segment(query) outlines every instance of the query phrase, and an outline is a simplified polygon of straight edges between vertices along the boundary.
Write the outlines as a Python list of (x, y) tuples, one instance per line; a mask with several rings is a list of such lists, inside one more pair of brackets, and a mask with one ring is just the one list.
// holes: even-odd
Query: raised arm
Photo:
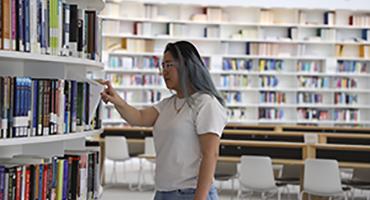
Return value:
[(155, 108), (151, 107), (143, 109), (137, 109), (129, 104), (119, 96), (109, 81), (102, 81), (102, 83), (106, 86), (105, 90), (101, 93), (102, 100), (106, 103), (111, 102), (115, 107), (120, 114), (122, 118), (126, 120), (130, 125), (135, 126), (153, 126), (159, 114)]

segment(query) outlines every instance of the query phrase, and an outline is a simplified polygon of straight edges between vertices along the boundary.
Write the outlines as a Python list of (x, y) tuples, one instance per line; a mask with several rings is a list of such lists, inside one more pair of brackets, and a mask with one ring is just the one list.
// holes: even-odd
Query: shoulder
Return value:
[(194, 107), (198, 110), (202, 108), (203, 107), (215, 107), (219, 109), (223, 110), (224, 108), (220, 102), (212, 95), (211, 95), (204, 93), (198, 93), (194, 98)]

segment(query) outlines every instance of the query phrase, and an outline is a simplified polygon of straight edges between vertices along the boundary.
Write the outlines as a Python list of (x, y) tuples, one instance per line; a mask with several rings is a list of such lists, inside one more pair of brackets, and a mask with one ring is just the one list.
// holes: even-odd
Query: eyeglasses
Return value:
[(176, 67), (176, 64), (175, 63), (167, 62), (168, 63), (163, 62), (162, 61), (161, 66), (159, 69), (161, 73), (164, 73), (162, 72), (171, 68)]

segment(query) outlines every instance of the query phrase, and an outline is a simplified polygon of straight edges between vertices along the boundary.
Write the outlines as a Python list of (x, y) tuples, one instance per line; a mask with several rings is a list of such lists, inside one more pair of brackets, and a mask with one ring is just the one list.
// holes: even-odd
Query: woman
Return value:
[(109, 82), (105, 82), (107, 87), (101, 95), (104, 102), (112, 102), (120, 114), (131, 126), (153, 126), (153, 132), (156, 154), (156, 162), (155, 185), (156, 189), (155, 200), (175, 200), (179, 199), (212, 200), (218, 199), (217, 192), (212, 183), (219, 150), (220, 137), (227, 120), (223, 99), (217, 91), (211, 79), (210, 75), (197, 50), (191, 43), (184, 41), (170, 43), (166, 46), (161, 71), (168, 89), (174, 90), (176, 94), (161, 101), (152, 107), (139, 110), (127, 104), (113, 89)]

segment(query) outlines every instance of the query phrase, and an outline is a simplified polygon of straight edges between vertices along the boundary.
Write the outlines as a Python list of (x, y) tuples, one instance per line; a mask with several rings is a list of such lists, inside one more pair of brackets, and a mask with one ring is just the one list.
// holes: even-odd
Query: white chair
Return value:
[(338, 163), (336, 160), (318, 159), (305, 159), (304, 174), (304, 178), (303, 189), (301, 192), (300, 199), (302, 200), (304, 193), (308, 194), (310, 200), (310, 195), (314, 195), (328, 197), (335, 197), (342, 196), (346, 200), (347, 200), (347, 194), (342, 188)]
[[(152, 137), (145, 137), (144, 146), (144, 154), (148, 156), (152, 156), (155, 157), (156, 153), (155, 154), (154, 138)], [(139, 191), (143, 191), (143, 183), (145, 183), (145, 175), (143, 169), (143, 159), (140, 159), (140, 165), (138, 177), (138, 187)], [(155, 159), (144, 159), (150, 161), (150, 167), (151, 167), (150, 171), (152, 175), (152, 176), (154, 180), (154, 173)]]
[(254, 192), (261, 192), (261, 199), (263, 200), (266, 198), (265, 195), (266, 192), (275, 191), (277, 192), (278, 200), (282, 199), (281, 198), (281, 193), (278, 187), (275, 182), (274, 177), (272, 163), (271, 158), (267, 157), (259, 156), (242, 156), (239, 171), (239, 175), (240, 189), (239, 187), (237, 198), (240, 199), (243, 195), (242, 193), (244, 188), (248, 191)]
[[(122, 136), (106, 136), (105, 139), (105, 155), (106, 159), (114, 161), (113, 162), (113, 168), (111, 178), (111, 182), (113, 183), (117, 183), (117, 174), (116, 163), (119, 162), (123, 163), (127, 162), (130, 158), (128, 150), (128, 146), (126, 137)], [(134, 189), (131, 183), (129, 183), (129, 189), (132, 190)], [(125, 174), (125, 165), (123, 165), (124, 172)]]

